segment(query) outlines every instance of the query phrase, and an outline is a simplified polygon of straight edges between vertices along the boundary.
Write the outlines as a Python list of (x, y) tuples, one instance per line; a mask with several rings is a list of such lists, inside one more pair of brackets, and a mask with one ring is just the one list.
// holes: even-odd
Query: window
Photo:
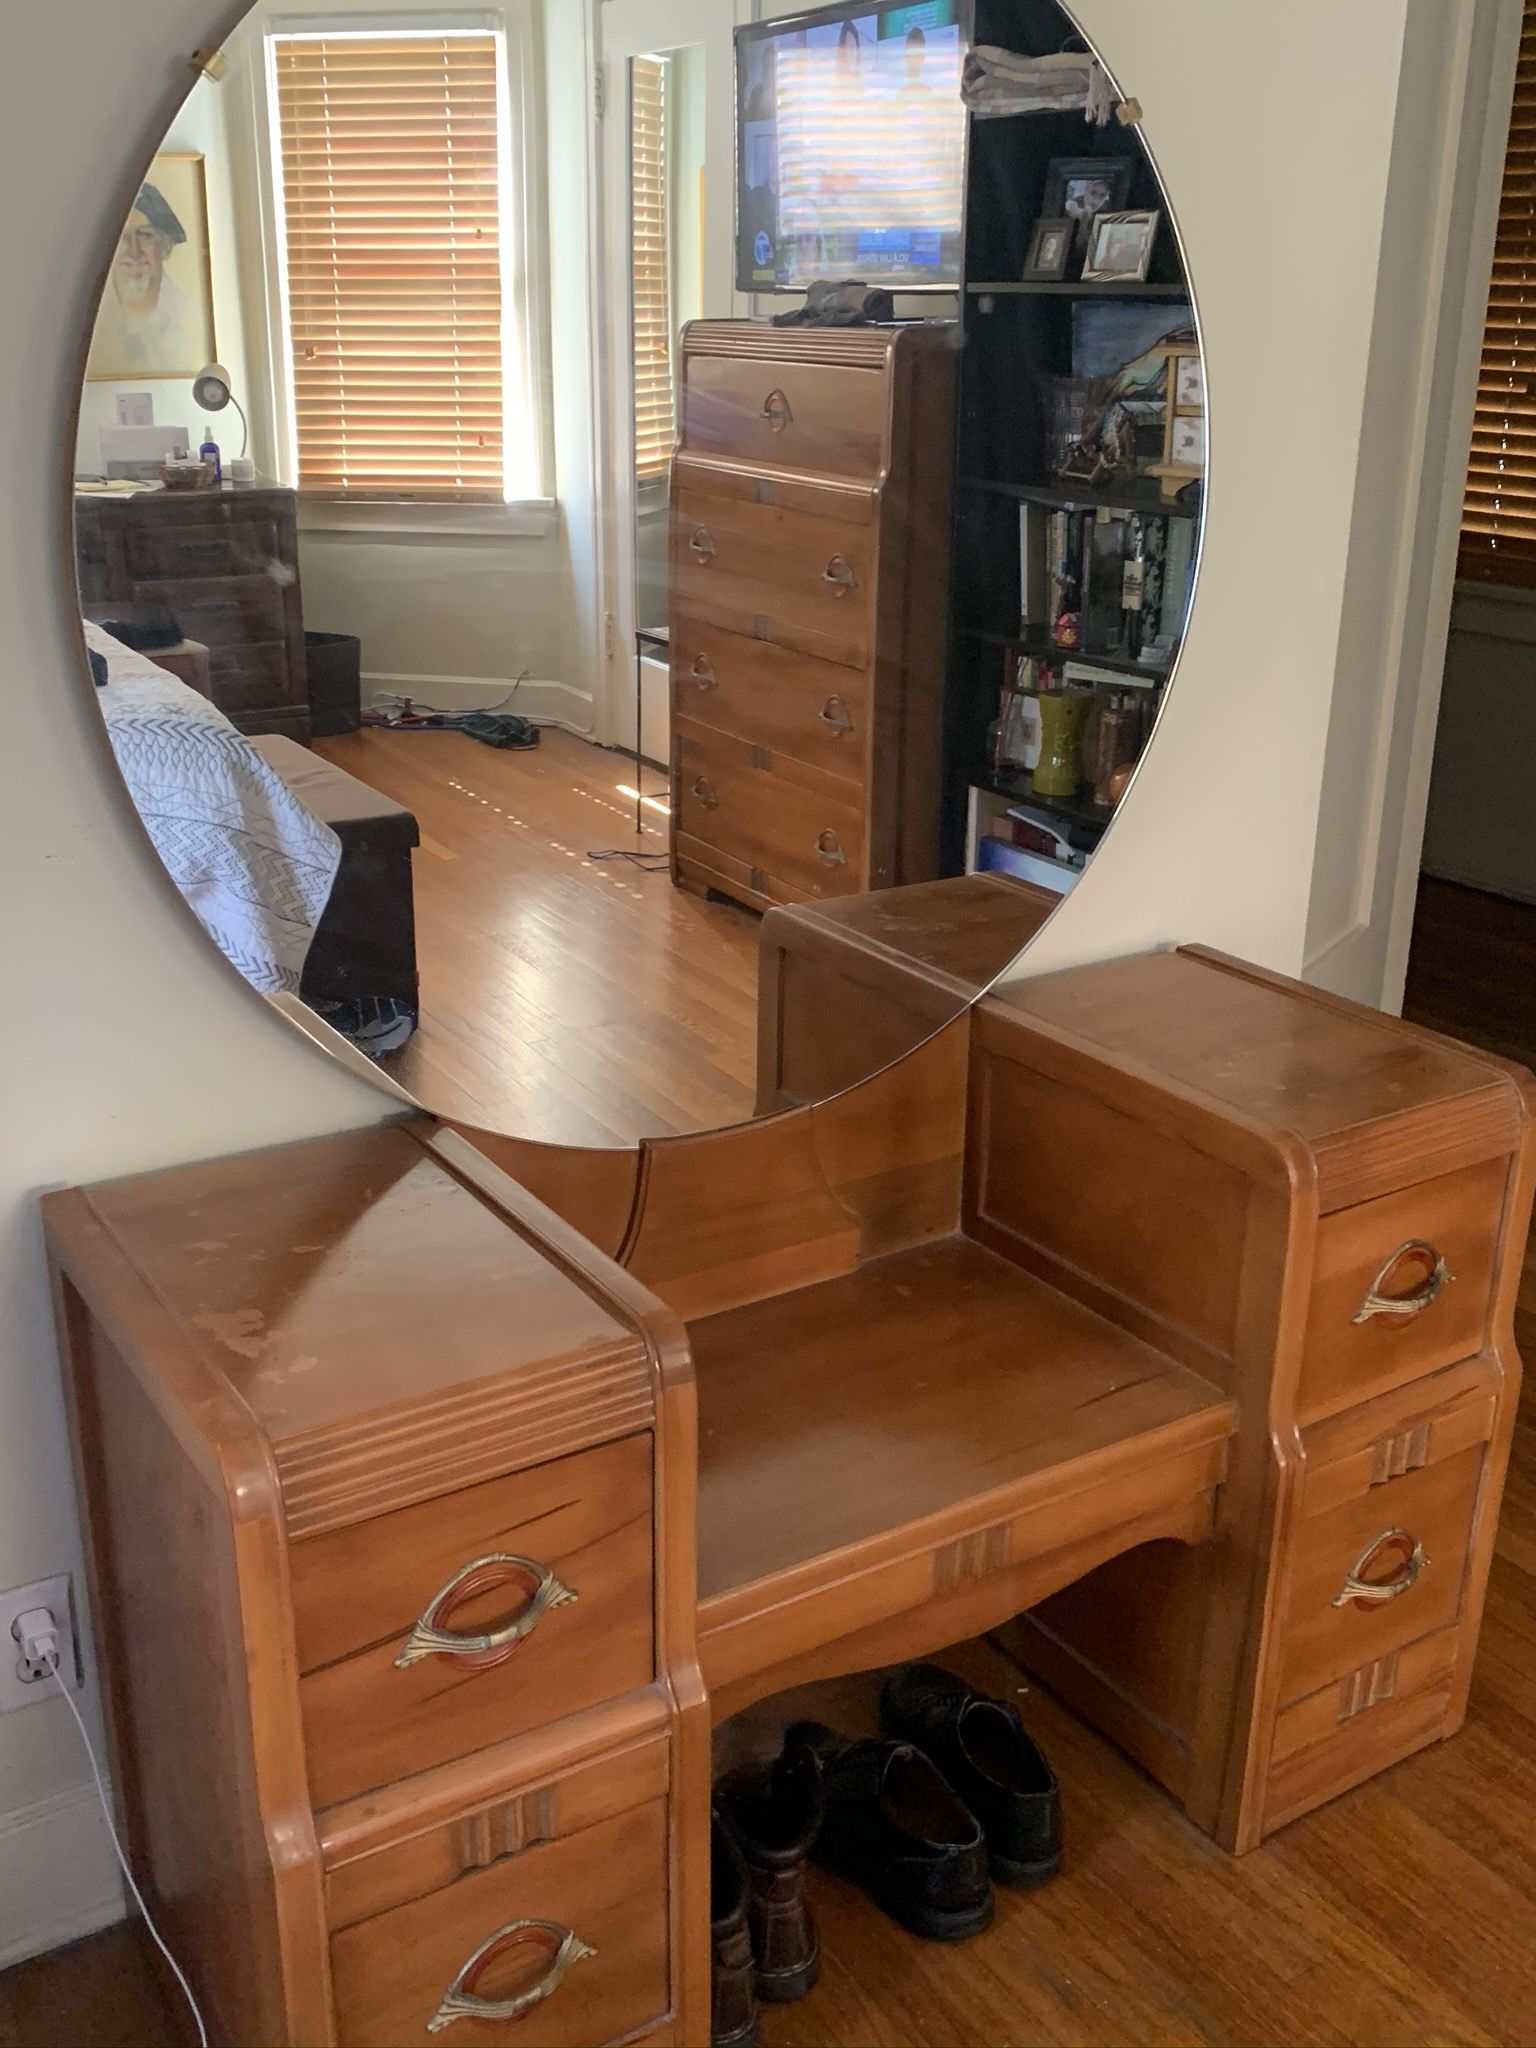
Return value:
[(666, 476), (675, 440), (675, 417), (667, 121), (667, 61), (645, 55), (631, 60), (631, 176), (632, 282), (635, 402), (635, 468), (638, 481)]
[(519, 382), (509, 371), (510, 325), (505, 304), (504, 243), (507, 145), (504, 42), (488, 31), (275, 35), (272, 40), (296, 479), (301, 492), (441, 500), (501, 500), (510, 495), (507, 405)]
[(1483, 349), (1462, 527), (1460, 573), (1466, 577), (1536, 587), (1536, 0), (1526, 3)]

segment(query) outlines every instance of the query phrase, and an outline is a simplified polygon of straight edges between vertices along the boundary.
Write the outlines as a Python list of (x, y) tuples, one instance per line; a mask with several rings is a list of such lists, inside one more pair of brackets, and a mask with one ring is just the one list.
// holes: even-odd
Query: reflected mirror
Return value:
[(302, 17), (257, 5), (178, 113), (118, 230), (90, 344), (74, 459), (76, 559), (95, 694), (125, 784), (171, 882), (212, 941), (254, 988), (347, 1040), (433, 1113), (519, 1138), (600, 1146), (713, 1127), (836, 1093), (920, 1043), (1007, 969), (1092, 862), (1159, 719), (1192, 599), (1205, 473), (1204, 365), (1170, 202), (1120, 93), (1054, 0), (872, 0), (795, 13), (718, 0), (606, 0), (595, 98), (580, 8), (523, 0), (468, 12), (326, 0)]

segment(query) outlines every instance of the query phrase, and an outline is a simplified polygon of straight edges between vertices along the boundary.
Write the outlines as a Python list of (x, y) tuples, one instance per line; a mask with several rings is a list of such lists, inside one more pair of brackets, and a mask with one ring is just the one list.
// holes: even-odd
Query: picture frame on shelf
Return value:
[(1093, 156), (1076, 158), (1054, 158), (1048, 163), (1041, 219), (1069, 218), (1074, 224), (1074, 247), (1085, 248), (1090, 224), (1099, 213), (1124, 210), (1128, 201), (1135, 166), (1132, 157)]
[(1203, 360), (1197, 341), (1181, 341), (1168, 345), (1163, 455), (1150, 472), (1161, 479), (1164, 497), (1170, 497), (1206, 472), (1206, 411), (1204, 401)]
[(1066, 278), (1076, 238), (1077, 223), (1068, 215), (1043, 216), (1035, 223), (1023, 275), (1024, 282), (1056, 282)]
[(1083, 283), (1134, 283), (1146, 281), (1161, 217), (1157, 210), (1104, 211), (1095, 214), (1087, 225), (1088, 238), (1082, 274)]

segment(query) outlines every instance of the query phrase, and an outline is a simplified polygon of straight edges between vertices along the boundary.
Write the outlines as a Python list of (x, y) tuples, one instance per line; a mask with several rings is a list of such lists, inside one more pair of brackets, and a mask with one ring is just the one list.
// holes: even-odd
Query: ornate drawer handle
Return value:
[[(1429, 1562), (1420, 1543), (1405, 1528), (1390, 1528), (1366, 1547), (1347, 1573), (1340, 1591), (1330, 1604), (1337, 1609), (1352, 1603), (1370, 1606), (1384, 1604), (1409, 1591)], [(1387, 1578), (1375, 1580), (1366, 1576), (1372, 1565), (1394, 1550), (1399, 1553), (1398, 1561)]]
[[(575, 1601), (579, 1596), (536, 1560), (515, 1554), (493, 1553), (476, 1559), (454, 1574), (433, 1596), (393, 1663), (396, 1669), (404, 1669), (431, 1656), (453, 1657), (471, 1669), (486, 1669), (509, 1658), (549, 1611)], [(444, 1625), (454, 1610), (498, 1586), (520, 1583), (528, 1590), (528, 1602), (513, 1620), (494, 1630), (473, 1634), (455, 1632)]]
[[(551, 1921), (525, 1919), (506, 1924), (487, 1938), (461, 1966), (425, 2030), (435, 2035), (460, 2020), (499, 2023), (514, 2022), (556, 1990), (571, 1966), (597, 1952), (567, 1927)], [(524, 1991), (506, 2000), (496, 2001), (473, 1996), (473, 1986), (486, 1966), (499, 1955), (521, 1945), (543, 1949), (549, 1960), (541, 1975)]]
[(689, 675), (701, 689), (711, 689), (717, 686), (717, 676), (712, 666), (703, 654), (696, 656), (688, 671)]
[(715, 557), (717, 551), (709, 531), (701, 526), (694, 529), (688, 544), (691, 550), (701, 563), (707, 563)]
[(767, 423), (773, 432), (782, 432), (793, 420), (794, 416), (786, 394), (780, 388), (776, 388), (767, 395), (760, 413), (760, 418)]
[(717, 807), (720, 800), (707, 779), (701, 776), (696, 778), (691, 785), (690, 792), (698, 803), (706, 809)]
[(820, 859), (829, 866), (846, 865), (846, 856), (835, 833), (829, 829), (820, 834), (815, 844), (815, 849)]
[(822, 574), (822, 581), (832, 587), (840, 598), (856, 587), (856, 577), (853, 567), (846, 557), (835, 553), (829, 560)]
[[(1406, 1318), (1415, 1316), (1434, 1303), (1454, 1276), (1434, 1246), (1423, 1240), (1409, 1240), (1395, 1249), (1379, 1269), (1351, 1322), (1360, 1325), (1379, 1315)], [(1429, 1269), (1419, 1286), (1405, 1296), (1392, 1296), (1382, 1291), (1396, 1265), (1411, 1256), (1425, 1263)]]
[(833, 731), (840, 734), (852, 730), (852, 721), (844, 701), (840, 696), (833, 695), (826, 702), (818, 714), (819, 720)]

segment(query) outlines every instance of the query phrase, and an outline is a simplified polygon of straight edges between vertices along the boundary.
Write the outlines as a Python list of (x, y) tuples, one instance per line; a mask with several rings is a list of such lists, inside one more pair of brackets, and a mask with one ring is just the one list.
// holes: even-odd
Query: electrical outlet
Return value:
[(66, 1574), (0, 1594), (0, 1714), (49, 1696), (55, 1689), (45, 1670), (28, 1665), (13, 1629), (21, 1616), (34, 1608), (46, 1608), (53, 1614), (58, 1635), (59, 1654), (58, 1675), (65, 1685), (78, 1689), (80, 1677), (70, 1579)]

